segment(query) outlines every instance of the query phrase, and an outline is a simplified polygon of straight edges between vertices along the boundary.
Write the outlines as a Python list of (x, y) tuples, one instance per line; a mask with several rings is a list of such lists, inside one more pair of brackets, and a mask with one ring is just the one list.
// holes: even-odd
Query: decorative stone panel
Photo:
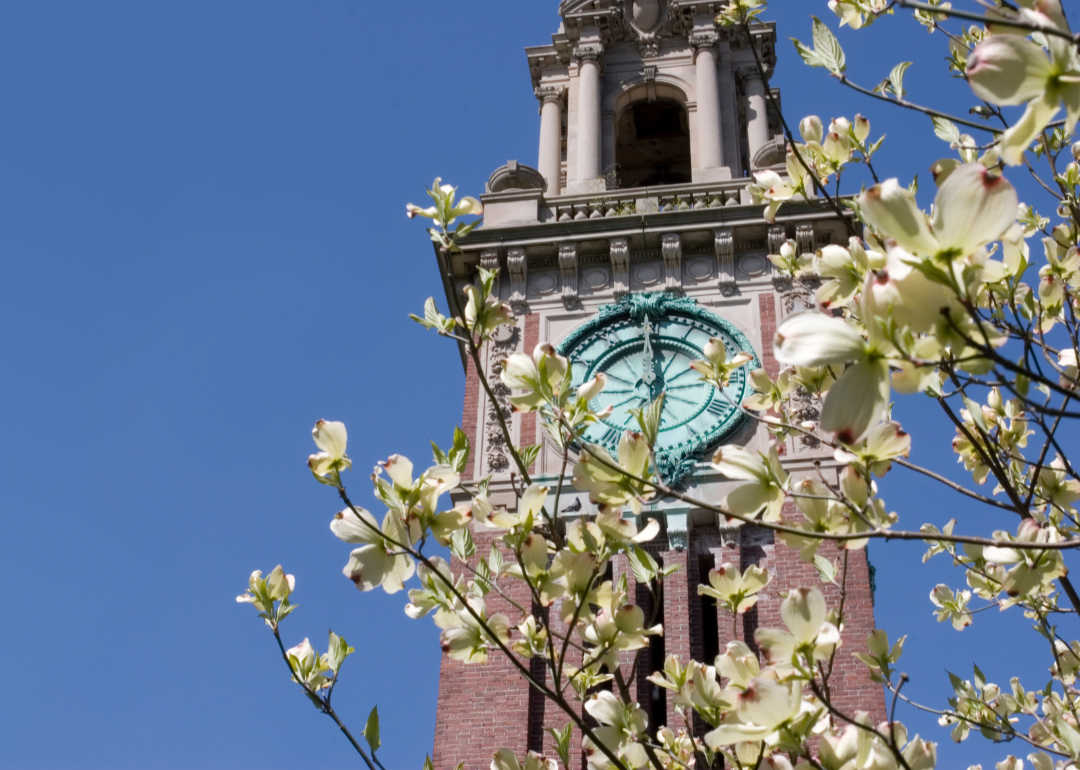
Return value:
[(665, 272), (665, 287), (671, 291), (682, 291), (682, 240), (679, 234), (664, 234), (662, 238), (662, 250)]

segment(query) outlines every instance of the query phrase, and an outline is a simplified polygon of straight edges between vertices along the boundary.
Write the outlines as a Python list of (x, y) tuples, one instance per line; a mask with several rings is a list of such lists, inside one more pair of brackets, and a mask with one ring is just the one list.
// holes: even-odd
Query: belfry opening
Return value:
[(690, 183), (692, 179), (691, 141), (687, 111), (681, 103), (673, 99), (637, 100), (623, 110), (616, 123), (615, 157), (618, 188), (629, 188)]

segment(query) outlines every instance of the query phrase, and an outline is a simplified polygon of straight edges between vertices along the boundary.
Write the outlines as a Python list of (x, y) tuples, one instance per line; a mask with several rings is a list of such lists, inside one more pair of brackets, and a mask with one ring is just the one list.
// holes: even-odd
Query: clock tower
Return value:
[[(785, 204), (775, 224), (767, 222), (748, 191), (753, 172), (771, 168), (784, 175), (784, 142), (772, 104), (779, 105), (779, 92), (767, 93), (754, 53), (768, 71), (775, 63), (775, 26), (759, 23), (751, 36), (715, 27), (714, 19), (725, 3), (719, 0), (563, 0), (558, 9), (562, 21), (550, 44), (525, 49), (541, 117), (537, 168), (512, 161), (493, 172), (486, 188), (484, 225), (462, 241), (462, 253), (439, 257), (445, 290), (459, 295), (481, 267), (498, 271), (496, 293), (515, 310), (516, 325), (503, 327), (484, 354), (485, 375), (493, 386), (495, 400), (488, 399), (467, 356), (463, 425), (474, 447), (466, 481), (491, 476), (491, 502), (513, 508), (512, 462), (495, 417), (507, 416), (516, 446), (542, 445), (530, 473), (536, 481), (555, 482), (562, 468), (562, 455), (547, 443), (536, 413), (512, 414), (507, 390), (498, 378), (501, 360), (549, 341), (572, 361), (575, 384), (604, 371), (609, 383), (593, 407), (612, 407), (611, 416), (590, 428), (588, 439), (614, 449), (630, 418), (627, 411), (666, 393), (666, 407), (657, 449), (661, 474), (697, 499), (717, 503), (736, 485), (711, 467), (707, 458), (723, 443), (764, 451), (770, 439), (765, 429), (730, 406), (748, 394), (747, 374), (759, 367), (775, 378), (781, 369), (772, 352), (776, 324), (788, 314), (816, 307), (813, 294), (775, 274), (768, 256), (792, 239), (802, 254), (847, 241), (844, 223), (805, 202)], [(645, 680), (670, 654), (711, 663), (734, 636), (752, 645), (756, 627), (780, 627), (780, 595), (798, 586), (820, 585), (832, 607), (840, 600), (836, 586), (822, 586), (814, 568), (762, 527), (732, 527), (713, 513), (672, 499), (657, 499), (642, 515), (662, 522), (662, 533), (648, 547), (659, 564), (680, 568), (665, 580), (658, 615), (665, 634), (637, 653), (623, 653), (629, 668), (639, 654), (634, 695), (655, 726), (684, 727), (666, 691)], [(487, 664), (471, 666), (443, 657), (434, 748), (436, 769), (486, 770), (497, 747), (554, 754), (548, 728), (562, 728), (569, 720), (529, 687), (509, 662), (495, 654)], [(874, 627), (871, 568), (863, 550), (848, 551), (848, 586), (842, 647), (837, 655), (833, 690), (845, 711), (867, 711), (875, 723), (885, 719), (884, 696), (854, 657)], [(736, 622), (696, 589), (708, 572), (724, 563), (767, 568), (774, 578), (753, 608)], [(737, 373), (724, 397), (687, 368), (711, 337), (722, 340), (730, 355), (745, 351), (756, 359)], [(830, 450), (806, 438), (793, 438), (783, 447), (782, 462), (793, 476), (836, 473)], [(576, 492), (566, 480), (559, 515), (573, 519), (595, 512), (586, 494)], [(515, 619), (521, 612), (492, 592), (487, 609)], [(613, 562), (614, 578), (627, 574), (633, 599), (634, 577), (622, 555)], [(518, 605), (529, 606), (528, 588), (514, 582), (507, 588)], [(815, 420), (819, 405), (808, 395), (800, 401), (802, 419)], [(477, 534), (477, 554), (485, 555), (492, 545)], [(543, 660), (532, 659), (532, 674), (545, 677)], [(834, 560), (840, 552), (826, 542), (819, 552)], [(573, 756), (584, 769), (578, 735)]]

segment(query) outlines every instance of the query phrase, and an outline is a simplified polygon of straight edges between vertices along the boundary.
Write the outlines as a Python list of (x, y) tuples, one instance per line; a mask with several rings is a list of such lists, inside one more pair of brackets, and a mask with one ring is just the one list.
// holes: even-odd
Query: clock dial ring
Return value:
[(665, 479), (673, 483), (692, 470), (698, 457), (733, 434), (742, 425), (744, 416), (735, 406), (751, 392), (748, 373), (761, 365), (756, 358), (744, 367), (736, 370), (724, 394), (702, 382), (689, 364), (692, 360), (705, 358), (702, 350), (710, 338), (722, 339), (730, 358), (739, 352), (755, 353), (746, 337), (729, 322), (688, 298), (664, 292), (645, 294), (630, 294), (617, 304), (602, 307), (598, 315), (571, 332), (557, 348), (571, 359), (574, 386), (604, 372), (608, 377), (608, 387), (590, 404), (597, 413), (607, 406), (615, 407), (612, 415), (589, 428), (584, 439), (615, 451), (623, 431), (637, 427), (628, 410), (652, 402), (660, 392), (666, 393), (664, 419), (657, 442), (657, 462)]

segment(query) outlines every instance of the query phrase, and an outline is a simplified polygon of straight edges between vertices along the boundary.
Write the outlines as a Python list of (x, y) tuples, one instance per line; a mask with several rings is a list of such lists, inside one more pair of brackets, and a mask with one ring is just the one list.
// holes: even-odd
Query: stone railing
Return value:
[(548, 198), (546, 202), (555, 220), (561, 222), (663, 212), (698, 210), (751, 204), (751, 197), (747, 188), (750, 180), (736, 179), (717, 182), (605, 191), (581, 195), (570, 195)]

